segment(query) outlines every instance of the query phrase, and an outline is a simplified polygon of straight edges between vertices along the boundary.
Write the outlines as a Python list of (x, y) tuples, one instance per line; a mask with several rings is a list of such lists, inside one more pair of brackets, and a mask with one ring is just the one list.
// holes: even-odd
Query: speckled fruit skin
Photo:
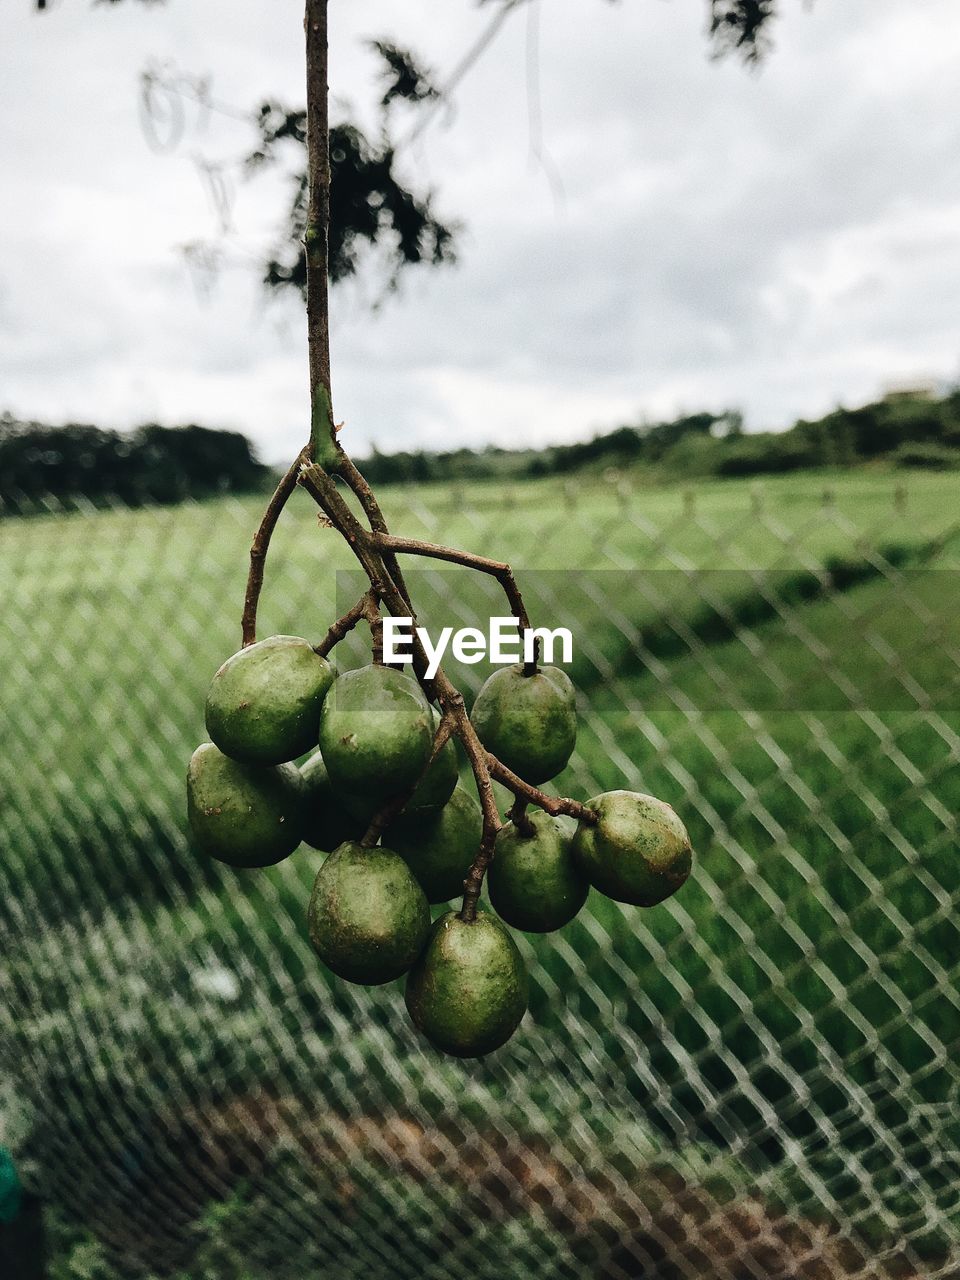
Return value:
[(476, 798), (463, 788), (458, 786), (444, 807), (435, 814), (403, 813), (384, 834), (384, 841), (405, 859), (431, 904), (446, 902), (463, 893), (463, 881), (478, 851), (482, 834), (482, 811)]
[(346, 792), (368, 797), (374, 802), (386, 800), (414, 784), (429, 758), (433, 740), (431, 708), (415, 680), (394, 668), (372, 665), (339, 676), (326, 699), (320, 715), (319, 744), (332, 783)]
[(508, 925), (524, 931), (542, 933), (559, 929), (575, 917), (585, 902), (589, 891), (589, 884), (572, 857), (571, 844), (576, 824), (570, 819), (537, 811), (526, 814), (535, 829), (533, 834), (525, 836), (511, 823), (506, 824), (498, 834), (487, 880), (491, 904)]
[(405, 996), (407, 1008), (415, 1025), (437, 1049), (457, 1057), (478, 1057), (494, 1051), (508, 1040), (519, 1024), (527, 1008), (528, 982), (522, 958), (507, 930), (492, 915), (481, 911), (469, 925), (451, 911), (435, 921), (426, 947), (407, 977)]
[(227, 660), (214, 675), (206, 700), (206, 727), (211, 739), (227, 756), (248, 763), (271, 765), (291, 761), (311, 750), (316, 745), (321, 707), (334, 678), (334, 670), (302, 637), (274, 636), (243, 649)]
[(536, 785), (555, 777), (567, 764), (576, 742), (577, 723), (571, 683), (565, 673), (554, 667), (543, 667), (533, 676), (524, 676), (521, 664), (496, 670), (479, 690), (470, 718), (484, 746), (524, 780)]
[(426, 898), (403, 859), (396, 853), (384, 847), (364, 849), (354, 842), (346, 842), (329, 855), (317, 873), (308, 908), (308, 924), (311, 943), (323, 962), (340, 978), (363, 985), (382, 985), (404, 974), (422, 951), (430, 930), (430, 913)]
[(651, 906), (663, 901), (678, 889), (689, 876), (692, 863), (692, 850), (686, 829), (671, 807), (658, 798), (618, 789), (587, 801), (587, 807), (599, 812), (599, 821), (592, 825), (580, 822), (572, 846), (573, 855), (582, 872), (597, 889), (614, 900), (634, 905)]
[(304, 788), (300, 771), (295, 765), (286, 763), (275, 766), (250, 765), (230, 759), (211, 743), (204, 743), (194, 752), (187, 770), (187, 812), (194, 845), (203, 853), (235, 867), (262, 867), (274, 865), (293, 852), (301, 842), (304, 822)]
[[(417, 786), (404, 808), (404, 814), (437, 814), (450, 798), (458, 782), (459, 768), (455, 745), (451, 738), (445, 745), (425, 776)], [(342, 790), (340, 796), (343, 807), (358, 821), (368, 823), (382, 802), (378, 797)], [(432, 735), (436, 733), (440, 720), (439, 713), (432, 707)]]
[(303, 840), (314, 848), (329, 852), (346, 841), (360, 839), (363, 835), (367, 824), (347, 812), (329, 778), (321, 753), (317, 751), (300, 768), (305, 788), (305, 810)]

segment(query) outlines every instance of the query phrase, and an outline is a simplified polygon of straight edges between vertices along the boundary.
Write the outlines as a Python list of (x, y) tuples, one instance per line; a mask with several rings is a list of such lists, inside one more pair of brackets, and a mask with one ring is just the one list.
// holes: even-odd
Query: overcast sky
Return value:
[[(774, 427), (872, 397), (892, 382), (960, 376), (960, 8), (956, 0), (785, 0), (774, 52), (759, 74), (708, 57), (703, 0), (539, 0), (536, 44), (527, 15), (515, 15), (459, 91), (452, 119), (436, 121), (406, 159), (406, 177), (436, 190), (438, 213), (464, 222), (458, 267), (407, 274), (399, 294), (371, 312), (378, 288), (368, 279), (334, 294), (334, 399), (349, 449), (549, 442), (680, 410), (741, 408), (751, 429)], [(4, 0), (0, 51), (0, 407), (21, 416), (128, 427), (147, 420), (228, 426), (245, 430), (271, 462), (292, 456), (304, 439), (307, 410), (304, 322), (296, 301), (264, 302), (254, 259), (277, 227), (287, 196), (280, 174), (236, 186), (226, 265), (208, 296), (199, 291), (178, 246), (217, 235), (217, 222), (194, 159), (225, 160), (250, 148), (251, 130), (227, 117), (191, 113), (177, 151), (161, 156), (149, 148), (138, 116), (138, 74), (151, 60), (210, 75), (216, 99), (245, 108), (268, 96), (302, 104), (301, 4), (284, 0), (171, 0), (157, 8), (60, 0), (49, 14), (34, 14), (32, 0)], [(461, 0), (332, 0), (331, 87), (337, 101), (372, 123), (376, 65), (362, 38), (386, 35), (413, 47), (442, 78), (481, 30), (491, 11)], [(543, 145), (563, 182), (560, 195), (530, 153), (531, 53), (536, 50)]]

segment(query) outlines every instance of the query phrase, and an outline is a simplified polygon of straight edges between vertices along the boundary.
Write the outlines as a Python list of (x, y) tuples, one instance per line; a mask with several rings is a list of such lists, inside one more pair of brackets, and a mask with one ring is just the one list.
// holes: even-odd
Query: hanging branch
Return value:
[(426, 777), (446, 743), (450, 740), (455, 728), (454, 718), (446, 713), (441, 719), (435, 734), (429, 758), (412, 786), (383, 805), (373, 817), (360, 843), (365, 847), (373, 847), (378, 841), (382, 833), (402, 812), (417, 789)]
[(307, 79), (307, 172), (308, 194), (307, 222), (304, 237), (306, 260), (309, 372), (311, 403), (311, 432), (309, 450), (311, 460), (324, 464), (334, 461), (338, 449), (332, 413), (329, 338), (328, 252), (330, 209), (330, 166), (327, 71), (327, 0), (306, 0), (305, 24)]
[[(500, 584), (506, 596), (513, 616), (517, 619), (522, 639), (531, 628), (529, 618), (519, 589), (509, 564), (471, 553), (418, 540), (403, 538), (381, 533), (375, 541), (381, 550), (427, 557), (458, 564), (495, 577)], [(533, 675), (537, 671), (539, 640), (535, 639), (532, 660), (524, 663), (524, 674)]]
[(335, 646), (364, 619), (367, 623), (371, 631), (373, 659), (375, 664), (382, 665), (383, 657), (383, 636), (382, 619), (379, 609), (379, 598), (372, 590), (365, 593), (351, 608), (348, 612), (331, 625), (322, 642), (314, 647), (314, 651), (321, 657), (326, 657)]
[[(510, 565), (464, 551), (391, 535), (377, 498), (338, 441), (332, 411), (329, 346), (329, 308), (327, 262), (330, 169), (327, 106), (327, 0), (306, 0), (307, 88), (308, 220), (305, 238), (311, 419), (310, 441), (283, 478), (269, 504), (253, 544), (243, 618), (244, 644), (252, 643), (267, 547), (283, 506), (298, 483), (313, 497), (331, 526), (345, 539), (368, 579), (370, 588), (346, 614), (332, 625), (316, 651), (324, 656), (364, 618), (370, 623), (376, 653), (381, 604), (392, 616), (416, 618), (397, 557), (405, 553), (461, 565), (497, 578), (523, 634), (532, 629), (522, 597)], [(529, 802), (552, 814), (568, 814), (593, 822), (597, 815), (575, 800), (551, 797), (526, 783), (484, 748), (466, 711), (463, 696), (441, 668), (428, 680), (428, 658), (415, 631), (411, 647), (414, 673), (429, 699), (440, 704), (441, 718), (425, 773), (452, 735), (461, 742), (473, 772), (483, 816), (480, 847), (465, 880), (461, 918), (468, 922), (475, 919), (479, 894), (502, 825), (493, 789), (494, 777), (516, 796), (513, 813), (520, 826)], [(372, 820), (362, 843), (374, 845), (387, 824), (402, 811), (414, 789), (390, 801)], [(337, 487), (335, 476), (339, 476), (357, 499), (367, 523), (358, 519)], [(524, 664), (527, 676), (537, 671), (535, 646), (533, 663)]]
[(250, 564), (241, 623), (242, 643), (244, 648), (255, 642), (258, 605), (262, 587), (266, 557), (273, 532), (284, 506), (296, 487), (300, 470), (306, 451), (302, 451), (280, 481), (269, 502), (250, 549)]
[(524, 815), (526, 804), (531, 803), (553, 816), (567, 815), (591, 825), (597, 821), (597, 814), (582, 803), (567, 797), (552, 797), (522, 779), (499, 760), (492, 753), (486, 752), (486, 759), (489, 772), (492, 777), (510, 790), (524, 807), (520, 813)]

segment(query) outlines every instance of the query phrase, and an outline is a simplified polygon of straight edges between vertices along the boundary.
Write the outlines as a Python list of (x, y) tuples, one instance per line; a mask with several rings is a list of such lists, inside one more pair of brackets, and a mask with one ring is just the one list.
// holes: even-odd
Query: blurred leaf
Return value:
[[(456, 226), (443, 223), (434, 215), (431, 193), (418, 194), (404, 186), (394, 173), (395, 151), (387, 138), (375, 144), (356, 124), (342, 123), (330, 128), (331, 184), (331, 216), (328, 272), (335, 283), (355, 273), (363, 247), (385, 246), (390, 261), (389, 284), (393, 287), (402, 268), (421, 263), (436, 265), (453, 262)], [(305, 168), (299, 167), (293, 178), (293, 196), (281, 240), (266, 266), (264, 280), (268, 288), (305, 290), (306, 270), (301, 241), (305, 229), (308, 194)], [(277, 159), (279, 143), (292, 142), (305, 153), (305, 111), (288, 111), (276, 102), (265, 102), (260, 109), (257, 122), (261, 135), (260, 143), (246, 159), (248, 169), (256, 170)]]
[(371, 40), (368, 46), (379, 54), (384, 64), (380, 78), (386, 85), (380, 104), (385, 110), (398, 100), (405, 100), (416, 103), (438, 98), (440, 94), (433, 84), (429, 74), (418, 62), (412, 53), (387, 41)]
[(768, 46), (768, 23), (777, 13), (777, 0), (710, 0), (710, 19), (709, 32), (714, 44), (716, 55), (721, 56), (729, 52), (739, 52), (746, 61), (756, 62), (762, 57)]

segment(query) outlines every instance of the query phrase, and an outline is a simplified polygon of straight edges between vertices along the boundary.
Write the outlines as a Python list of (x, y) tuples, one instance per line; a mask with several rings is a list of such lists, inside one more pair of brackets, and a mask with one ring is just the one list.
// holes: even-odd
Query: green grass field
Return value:
[[(119, 1098), (132, 1124), (161, 1126), (179, 1090), (200, 1103), (252, 1088), (292, 1091), (321, 1069), (335, 1083), (324, 1104), (342, 1115), (387, 1106), (417, 1114), (496, 1115), (523, 1131), (532, 1117), (563, 1128), (575, 1112), (596, 1137), (634, 1112), (654, 1149), (732, 1147), (750, 1133), (794, 1208), (820, 1213), (827, 1185), (867, 1239), (884, 1239), (884, 1212), (907, 1216), (939, 1193), (917, 1137), (892, 1139), (896, 1159), (856, 1130), (820, 1150), (817, 1134), (849, 1112), (848, 1090), (901, 1092), (900, 1110), (939, 1106), (947, 1095), (960, 1020), (957, 829), (960, 800), (960, 656), (956, 477), (863, 472), (632, 491), (594, 477), (577, 489), (556, 482), (383, 492), (392, 529), (512, 560), (538, 620), (573, 627), (583, 723), (576, 753), (558, 788), (582, 797), (623, 785), (667, 798), (689, 824), (698, 858), (693, 878), (673, 902), (643, 913), (598, 899), (560, 935), (522, 940), (533, 971), (531, 1015), (511, 1049), (472, 1069), (426, 1056), (404, 1024), (398, 987), (367, 994), (322, 977), (306, 943), (303, 910), (319, 857), (305, 849), (271, 872), (242, 874), (197, 862), (183, 837), (183, 772), (201, 737), (204, 688), (217, 665), (236, 648), (247, 550), (260, 502), (219, 501), (193, 507), (36, 517), (0, 523), (4, 696), (0, 759), (3, 927), (14, 943), (0, 995), (20, 1071), (81, 1116)], [(350, 604), (349, 559), (300, 494), (279, 529), (268, 565), (260, 631), (321, 636), (337, 603)], [(482, 617), (497, 597), (459, 572), (425, 571), (414, 578), (428, 624)], [(227, 1003), (197, 986), (196, 973), (221, 967), (237, 974), (240, 994)], [(928, 1234), (931, 1260), (943, 1256), (942, 1214)], [(473, 691), (487, 668), (458, 672)], [(102, 1150), (117, 1161), (119, 1137), (106, 1135)], [(359, 640), (346, 650), (351, 663), (363, 660)]]

